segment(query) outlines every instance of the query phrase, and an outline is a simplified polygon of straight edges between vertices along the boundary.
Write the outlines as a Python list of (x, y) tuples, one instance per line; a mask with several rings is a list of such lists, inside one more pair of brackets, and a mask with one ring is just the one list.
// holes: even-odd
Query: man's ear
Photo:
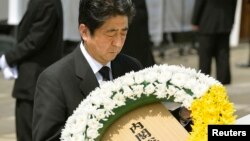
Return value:
[(90, 35), (90, 33), (88, 27), (84, 24), (80, 24), (79, 26), (79, 30), (81, 37), (84, 42), (87, 41)]

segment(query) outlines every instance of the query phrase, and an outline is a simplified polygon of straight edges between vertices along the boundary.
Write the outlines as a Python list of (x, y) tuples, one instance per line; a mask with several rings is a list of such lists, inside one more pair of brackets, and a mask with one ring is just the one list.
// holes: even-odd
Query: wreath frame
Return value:
[[(210, 91), (222, 93), (223, 97), (223, 102), (227, 104), (229, 108), (226, 114), (228, 115), (227, 120), (223, 120), (220, 124), (230, 124), (235, 122), (234, 108), (233, 104), (229, 102), (225, 89), (220, 82), (209, 76), (190, 68), (186, 68), (182, 66), (170, 65), (164, 64), (162, 65), (155, 65), (137, 72), (130, 72), (112, 81), (105, 82), (99, 87), (92, 91), (87, 98), (82, 101), (72, 115), (68, 119), (66, 122), (65, 127), (62, 131), (61, 140), (64, 141), (75, 141), (79, 140), (88, 141), (100, 141), (103, 135), (109, 126), (119, 118), (128, 112), (134, 109), (147, 104), (163, 101), (177, 102), (191, 111), (193, 102), (201, 99), (206, 94), (210, 95)], [(193, 126), (196, 131), (192, 131), (189, 140), (206, 140), (207, 132), (202, 129), (196, 129), (195, 120)], [(214, 121), (205, 124), (214, 124), (219, 123)], [(197, 115), (191, 115), (191, 117), (195, 119)], [(197, 135), (202, 130), (204, 134)], [(211, 98), (216, 102), (217, 98)], [(219, 114), (223, 112), (219, 110)], [(216, 88), (214, 90), (210, 88)]]

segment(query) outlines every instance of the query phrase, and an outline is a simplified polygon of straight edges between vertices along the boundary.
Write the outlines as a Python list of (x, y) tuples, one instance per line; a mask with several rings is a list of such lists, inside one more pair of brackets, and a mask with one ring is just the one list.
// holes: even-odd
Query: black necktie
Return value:
[(106, 81), (110, 80), (109, 73), (109, 67), (105, 66), (103, 66), (99, 71), (99, 72), (102, 76), (104, 81)]

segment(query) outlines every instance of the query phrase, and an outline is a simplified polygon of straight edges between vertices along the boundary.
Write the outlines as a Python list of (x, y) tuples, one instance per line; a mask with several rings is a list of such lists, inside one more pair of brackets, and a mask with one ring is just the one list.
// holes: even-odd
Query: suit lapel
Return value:
[(83, 55), (80, 49), (80, 46), (78, 46), (76, 50), (74, 52), (75, 67), (76, 75), (80, 80), (80, 88), (81, 92), (84, 96), (85, 97), (92, 91), (97, 87), (99, 86), (99, 84), (96, 78), (96, 77), (87, 61)]

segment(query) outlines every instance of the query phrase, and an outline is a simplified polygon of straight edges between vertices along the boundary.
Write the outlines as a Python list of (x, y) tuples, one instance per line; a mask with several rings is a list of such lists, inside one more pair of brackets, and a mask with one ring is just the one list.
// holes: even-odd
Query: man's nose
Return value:
[(124, 43), (125, 39), (125, 37), (121, 35), (117, 35), (119, 36), (115, 36), (113, 41), (113, 45), (117, 47), (122, 47)]

